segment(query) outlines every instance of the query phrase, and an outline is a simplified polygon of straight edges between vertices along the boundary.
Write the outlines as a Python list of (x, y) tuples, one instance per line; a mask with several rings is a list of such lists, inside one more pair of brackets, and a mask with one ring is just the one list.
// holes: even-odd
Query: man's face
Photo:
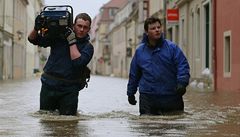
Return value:
[(154, 22), (156, 23), (150, 24), (148, 26), (148, 31), (146, 32), (148, 36), (148, 39), (151, 40), (157, 40), (161, 37), (161, 33), (162, 31), (161, 26), (159, 22)]
[(76, 35), (78, 38), (82, 38), (86, 36), (90, 30), (90, 23), (87, 19), (86, 21), (80, 18), (81, 19), (77, 19), (76, 23), (74, 25), (74, 31)]

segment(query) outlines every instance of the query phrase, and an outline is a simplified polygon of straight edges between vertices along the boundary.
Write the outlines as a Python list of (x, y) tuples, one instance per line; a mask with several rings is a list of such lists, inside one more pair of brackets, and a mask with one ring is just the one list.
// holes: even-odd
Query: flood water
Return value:
[(127, 79), (97, 76), (92, 76), (88, 88), (80, 92), (79, 97), (78, 116), (60, 116), (56, 113), (38, 111), (39, 107), (39, 94), (41, 85), (39, 78), (17, 81), (0, 81), (0, 136), (3, 137), (59, 137), (57, 136), (68, 137), (147, 137), (149, 136), (154, 137), (158, 136), (169, 137), (240, 137), (240, 93), (234, 92), (208, 92), (204, 91), (200, 92), (192, 91), (188, 91), (184, 97), (185, 105), (185, 112), (182, 114), (174, 114), (166, 116), (139, 116), (138, 107), (129, 105), (127, 101), (126, 91)]

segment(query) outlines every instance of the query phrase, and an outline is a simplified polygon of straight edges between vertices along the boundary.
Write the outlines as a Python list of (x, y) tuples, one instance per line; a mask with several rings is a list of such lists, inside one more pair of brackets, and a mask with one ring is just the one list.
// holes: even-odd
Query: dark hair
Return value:
[(161, 24), (162, 26), (161, 21), (159, 18), (155, 17), (152, 16), (152, 17), (147, 18), (144, 23), (144, 30), (147, 31), (148, 29), (148, 25), (151, 24), (158, 22), (160, 23), (160, 26)]
[(92, 22), (91, 19), (91, 17), (86, 13), (81, 13), (79, 14), (75, 17), (74, 24), (76, 23), (77, 19), (83, 19), (85, 21), (89, 21), (90, 23), (90, 27)]

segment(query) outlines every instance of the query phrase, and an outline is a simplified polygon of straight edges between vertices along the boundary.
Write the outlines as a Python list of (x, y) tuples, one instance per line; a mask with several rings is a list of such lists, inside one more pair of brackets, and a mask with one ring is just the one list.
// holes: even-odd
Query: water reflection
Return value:
[[(240, 133), (240, 99), (240, 93), (220, 92), (200, 92), (188, 91), (184, 97), (185, 105), (185, 113), (176, 115), (176, 114), (160, 116), (139, 116), (138, 106), (132, 106), (128, 104), (125, 90), (127, 82), (127, 79), (112, 78), (93, 76), (90, 83), (89, 88), (80, 92), (79, 101), (79, 114), (76, 116), (60, 116), (56, 113), (44, 113), (38, 111), (39, 105), (39, 99), (40, 83), (39, 79), (36, 79), (21, 81), (0, 82), (0, 137), (13, 137), (17, 136), (21, 137), (44, 136), (69, 136), (100, 137), (138, 137), (153, 136), (180, 137), (184, 136), (189, 137), (239, 137)], [(107, 83), (110, 86), (102, 86)]]
[(141, 133), (145, 136), (172, 136), (170, 137), (178, 136), (178, 137), (182, 136), (186, 136), (187, 126), (191, 125), (192, 124), (187, 121), (183, 121), (179, 119), (184, 116), (182, 115), (173, 115), (169, 116), (142, 116), (135, 120), (132, 120), (130, 123), (132, 130), (135, 132)]
[(84, 125), (78, 125), (78, 121), (40, 121), (41, 127), (41, 132), (40, 130), (41, 136), (74, 136), (87, 135), (88, 131), (88, 127), (87, 127)]

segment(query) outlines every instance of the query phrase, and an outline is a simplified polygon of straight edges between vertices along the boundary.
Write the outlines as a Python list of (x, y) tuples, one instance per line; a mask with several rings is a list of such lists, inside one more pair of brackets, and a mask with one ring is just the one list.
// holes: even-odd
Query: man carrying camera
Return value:
[(34, 30), (29, 34), (28, 39), (32, 44), (37, 45), (41, 47), (50, 47), (51, 49), (50, 54), (46, 63), (43, 70), (44, 71), (41, 77), (42, 84), (40, 94), (40, 110), (54, 111), (58, 110), (60, 115), (77, 115), (78, 99), (79, 91), (84, 88), (85, 85), (84, 72), (93, 55), (94, 51), (93, 45), (89, 41), (90, 38), (88, 34), (90, 30), (91, 23), (91, 19), (89, 15), (85, 13), (81, 13), (76, 16), (74, 21), (73, 28), (67, 27), (63, 35), (61, 35), (65, 37), (46, 37), (38, 32), (42, 31), (42, 24), (44, 24), (44, 20), (38, 15), (35, 20)]

